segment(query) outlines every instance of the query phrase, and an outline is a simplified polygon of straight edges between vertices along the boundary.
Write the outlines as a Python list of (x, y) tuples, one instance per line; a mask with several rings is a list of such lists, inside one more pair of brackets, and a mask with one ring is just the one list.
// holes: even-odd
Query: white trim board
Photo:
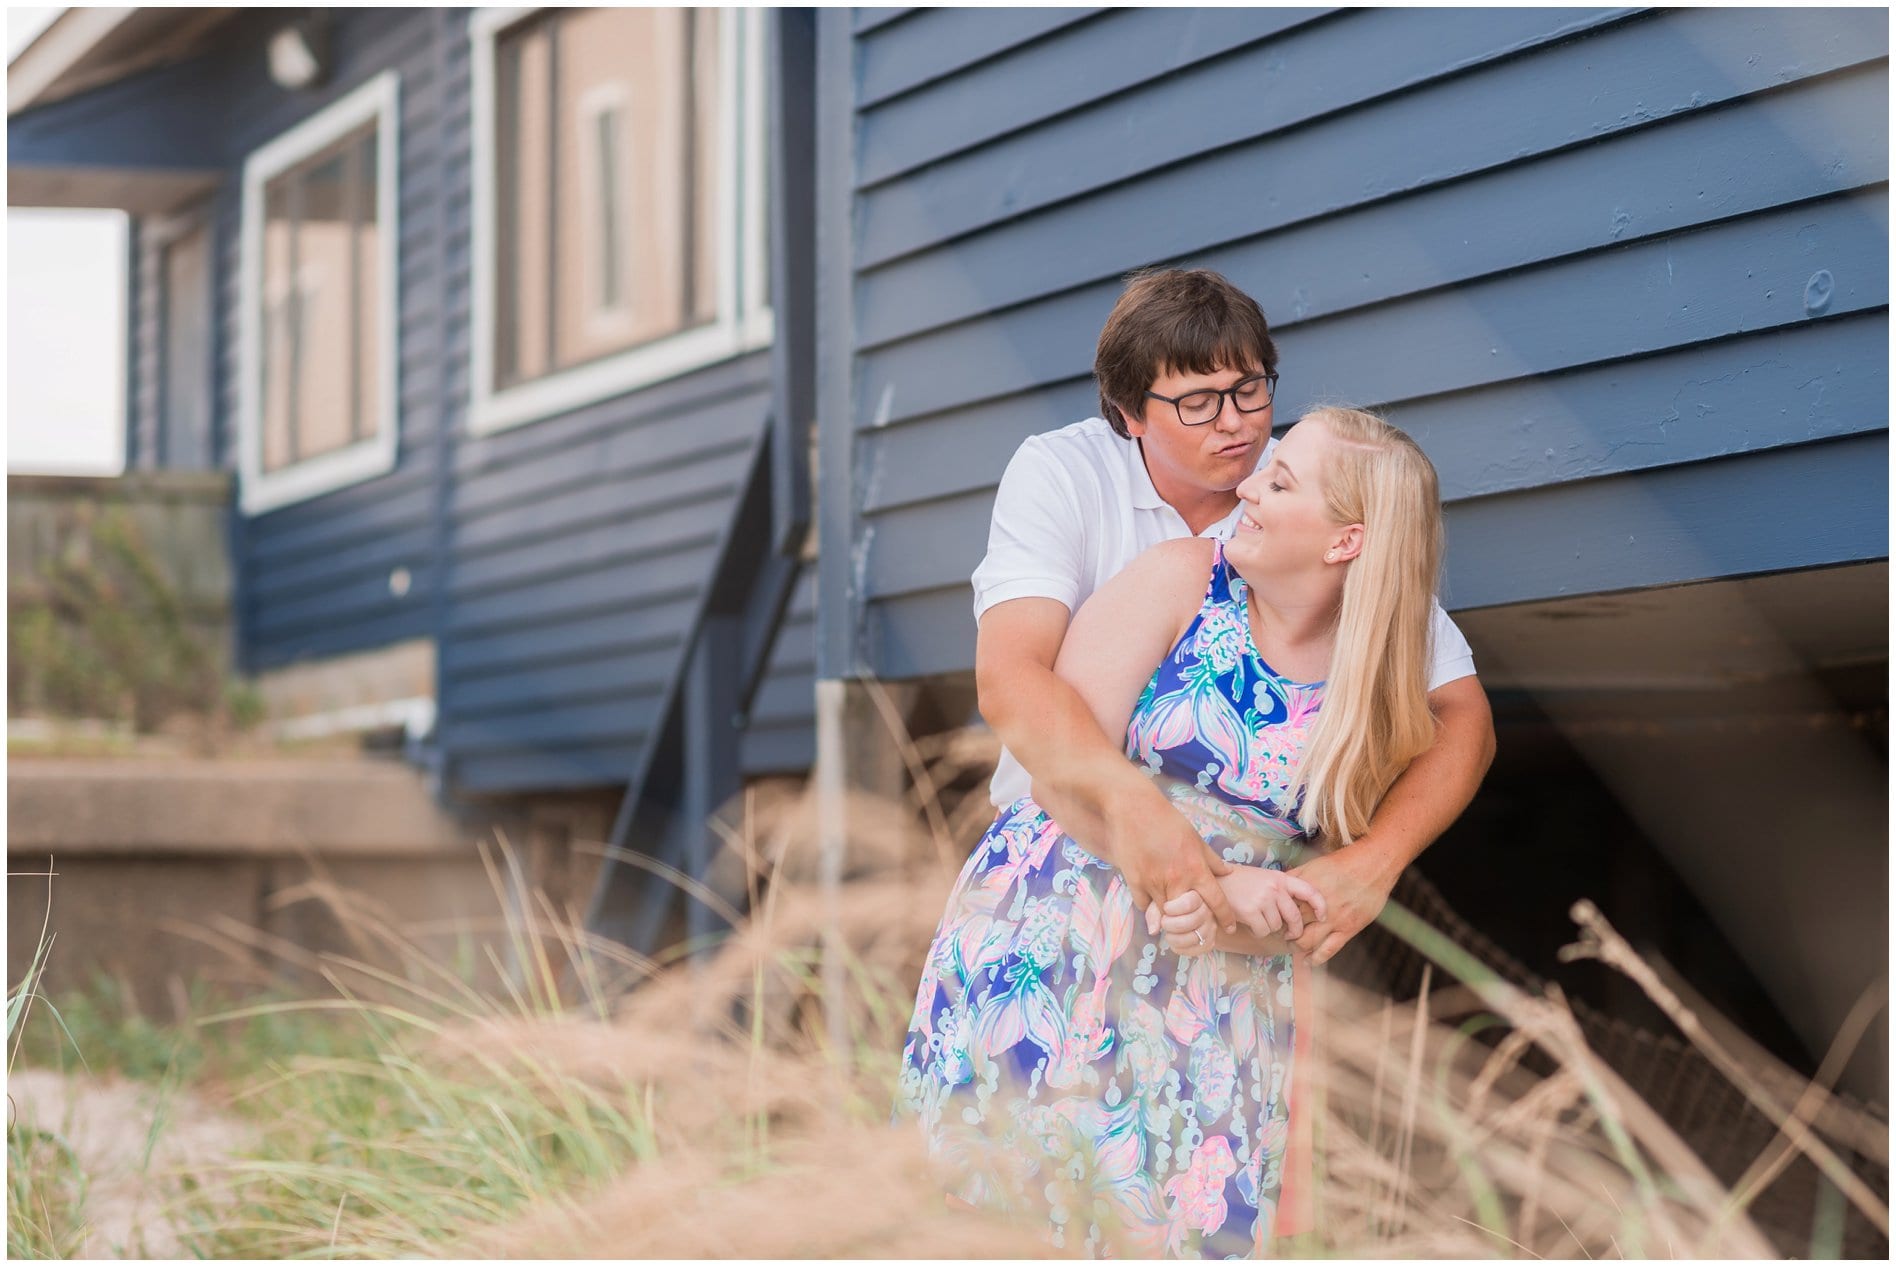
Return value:
[(34, 37), (9, 64), (7, 72), (8, 117), (36, 104), (38, 98), (110, 34), (139, 12), (134, 8), (90, 8), (74, 7), (63, 10)]
[(399, 725), (410, 740), (426, 739), (433, 732), (436, 716), (436, 704), (432, 697), (410, 697), (401, 699), (350, 706), (271, 722), (268, 728), (276, 738), (288, 740), (306, 740), (361, 732)]
[[(240, 258), (237, 434), (239, 454), (239, 497), (243, 514), (256, 515), (383, 475), (395, 468), (398, 450), (399, 284), (399, 75), (391, 70), (379, 75), (248, 155), (243, 170)], [(376, 397), (381, 412), (375, 432), (363, 440), (270, 473), (262, 471), (262, 273), (263, 193), (266, 182), (370, 120), (377, 124), (377, 218), (381, 338)]]
[(761, 177), (767, 136), (762, 105), (766, 14), (756, 9), (721, 9), (720, 32), (724, 103), (720, 161), (724, 171), (717, 208), (719, 276), (718, 313), (715, 322), (500, 391), (493, 390), (497, 276), (496, 85), (494, 50), (500, 32), (541, 10), (536, 8), (474, 9), (469, 19), (472, 100), (471, 333), (468, 431), (480, 436), (543, 419), (768, 346), (775, 334), (771, 311), (759, 301), (765, 290), (767, 211)]

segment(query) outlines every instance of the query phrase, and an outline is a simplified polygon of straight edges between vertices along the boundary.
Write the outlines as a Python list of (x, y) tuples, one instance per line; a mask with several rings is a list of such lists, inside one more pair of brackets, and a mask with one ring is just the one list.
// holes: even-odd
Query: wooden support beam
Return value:
[[(702, 605), (662, 703), (657, 726), (607, 839), (614, 850), (643, 852), (662, 864), (703, 880), (716, 850), (693, 838), (708, 831), (707, 818), (741, 786), (738, 743), (741, 720), (763, 677), (776, 631), (794, 588), (799, 562), (758, 549), (771, 523), (771, 430), (761, 431), (733, 519), (726, 527)], [(601, 867), (587, 915), (588, 929), (646, 954), (654, 951), (678, 885), (611, 854)]]
[[(711, 827), (711, 816), (741, 788), (738, 745), (738, 716), (741, 631), (736, 616), (720, 613), (706, 617), (687, 677), (685, 741), (685, 776), (679, 814), (684, 821), (688, 875), (732, 908), (742, 905), (743, 894), (718, 891), (714, 870), (724, 844)], [(720, 909), (698, 893), (685, 892), (687, 935), (695, 955), (705, 950), (709, 938), (729, 929), (729, 921)]]
[[(817, 767), (815, 771), (818, 824), (818, 877), (824, 913), (821, 976), (827, 1035), (832, 1055), (841, 1068), (849, 1053), (847, 949), (841, 935), (841, 891), (847, 869), (851, 803), (859, 798), (895, 799), (903, 796), (905, 769), (898, 740), (872, 695), (869, 682), (831, 678), (816, 682)], [(897, 716), (905, 722), (918, 690), (913, 685), (881, 688), (893, 695)]]

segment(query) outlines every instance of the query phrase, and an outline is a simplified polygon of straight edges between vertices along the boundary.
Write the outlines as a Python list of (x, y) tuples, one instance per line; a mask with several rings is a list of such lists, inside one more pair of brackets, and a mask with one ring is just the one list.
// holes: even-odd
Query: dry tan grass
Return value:
[(454, 1250), (471, 1257), (590, 1258), (649, 1257), (732, 1258), (1013, 1258), (1050, 1256), (1035, 1232), (987, 1215), (947, 1209), (916, 1139), (833, 1122), (812, 1130), (809, 1124), (772, 1148), (769, 1162), (751, 1173), (737, 1172), (710, 1150), (682, 1148), (639, 1167), (588, 1200), (532, 1212), (518, 1221), (478, 1234)]
[[(885, 1125), (911, 987), (952, 877), (942, 861), (963, 857), (969, 842), (923, 839), (913, 814), (866, 806), (851, 822), (870, 824), (878, 851), (868, 863), (860, 853), (836, 914), (855, 985), (843, 1001), (854, 1050), (828, 1051), (815, 964), (829, 911), (806, 870), (776, 866), (814, 846), (808, 806), (789, 804), (770, 823), (745, 826), (767, 871), (756, 913), (708, 960), (657, 972), (604, 1022), (488, 1022), (443, 1040), (511, 1053), (569, 1074), (647, 1087), (661, 1152), (597, 1195), (480, 1235), (463, 1248), (471, 1254), (507, 1256), (1039, 1256), (1053, 1253), (1032, 1231), (945, 1208), (911, 1131)], [(1532, 998), (1479, 971), (1463, 984), (1444, 969), (1417, 1002), (1397, 1004), (1331, 980), (1322, 993), (1320, 1231), (1279, 1252), (1352, 1257), (1637, 1256), (1775, 1257), (1777, 1252), (1676, 1134), (1589, 1050), (1560, 998)], [(1471, 1042), (1463, 1024), (1476, 1014), (1504, 1033), (1498, 1042)], [(1531, 1072), (1521, 1060), (1536, 1047), (1554, 1072)]]
[[(918, 746), (900, 740), (917, 788), (911, 803), (851, 805), (848, 881), (833, 905), (815, 882), (816, 821), (808, 801), (792, 797), (732, 810), (725, 888), (751, 894), (751, 913), (712, 954), (663, 967), (587, 937), (574, 916), (531, 894), (490, 965), (512, 988), (476, 993), (353, 894), (316, 892), (357, 930), (363, 957), (318, 964), (350, 1007), (417, 1018), (393, 1066), (433, 1083), (495, 1087), (553, 1106), (632, 1102), (625, 1163), (578, 1184), (522, 1182), (527, 1196), (451, 1231), (390, 1227), (395, 1193), (373, 1215), (332, 1197), (334, 1224), (282, 1232), (280, 1252), (365, 1252), (391, 1244), (471, 1258), (736, 1257), (1054, 1257), (1036, 1230), (947, 1206), (913, 1127), (889, 1125), (896, 1067), (920, 966), (954, 873), (988, 818), (978, 790), (951, 803), (935, 789), (957, 786), (992, 753), (952, 738)], [(1559, 994), (1533, 997), (1499, 979), (1444, 937), (1392, 908), (1390, 925), (1434, 963), (1420, 998), (1399, 1004), (1327, 977), (1319, 994), (1317, 1231), (1274, 1248), (1280, 1255), (1334, 1257), (1776, 1257), (1778, 1252), (1675, 1132), (1590, 1050)], [(845, 957), (845, 990), (826, 992), (818, 960), (826, 944)], [(1874, 1193), (1854, 1193), (1863, 1217), (1888, 1223)], [(1809, 1149), (1810, 1131), (1789, 1129), (1788, 1146)], [(638, 980), (629, 994), (600, 982)], [(496, 859), (496, 883), (513, 870)]]

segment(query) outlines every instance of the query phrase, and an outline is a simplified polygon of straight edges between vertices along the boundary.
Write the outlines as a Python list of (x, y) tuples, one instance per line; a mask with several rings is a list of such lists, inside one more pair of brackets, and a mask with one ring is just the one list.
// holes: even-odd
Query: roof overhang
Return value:
[(73, 168), (9, 166), (7, 184), (8, 207), (74, 209), (119, 209), (135, 215), (163, 215), (203, 199), (216, 189), (222, 176), (218, 171), (148, 172)]
[(67, 8), (8, 63), (8, 117), (31, 108), (58, 101), (142, 70), (193, 55), (204, 47), (206, 35), (238, 12), (234, 9), (186, 8)]
[(162, 214), (201, 199), (217, 187), (223, 171), (220, 82), (206, 76), (199, 58), (235, 9), (66, 9), (14, 58), (9, 68), (7, 196), (8, 206), (63, 208), (117, 208), (136, 214)]

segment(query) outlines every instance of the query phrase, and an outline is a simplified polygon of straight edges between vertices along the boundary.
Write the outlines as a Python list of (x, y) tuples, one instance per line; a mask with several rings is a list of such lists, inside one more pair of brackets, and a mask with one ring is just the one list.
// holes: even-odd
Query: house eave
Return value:
[(204, 36), (238, 12), (233, 9), (189, 8), (68, 8), (8, 63), (8, 116), (64, 99), (148, 68), (200, 52)]
[(144, 68), (61, 100), (44, 103), (7, 119), (8, 205), (65, 208), (114, 208), (138, 214), (163, 214), (203, 197), (217, 186), (228, 163), (223, 148), (221, 81), (205, 74), (203, 58)]
[(163, 215), (197, 202), (215, 190), (223, 176), (216, 170), (190, 171), (144, 171), (48, 166), (9, 166), (7, 173), (9, 207), (72, 209), (115, 209), (138, 215)]

